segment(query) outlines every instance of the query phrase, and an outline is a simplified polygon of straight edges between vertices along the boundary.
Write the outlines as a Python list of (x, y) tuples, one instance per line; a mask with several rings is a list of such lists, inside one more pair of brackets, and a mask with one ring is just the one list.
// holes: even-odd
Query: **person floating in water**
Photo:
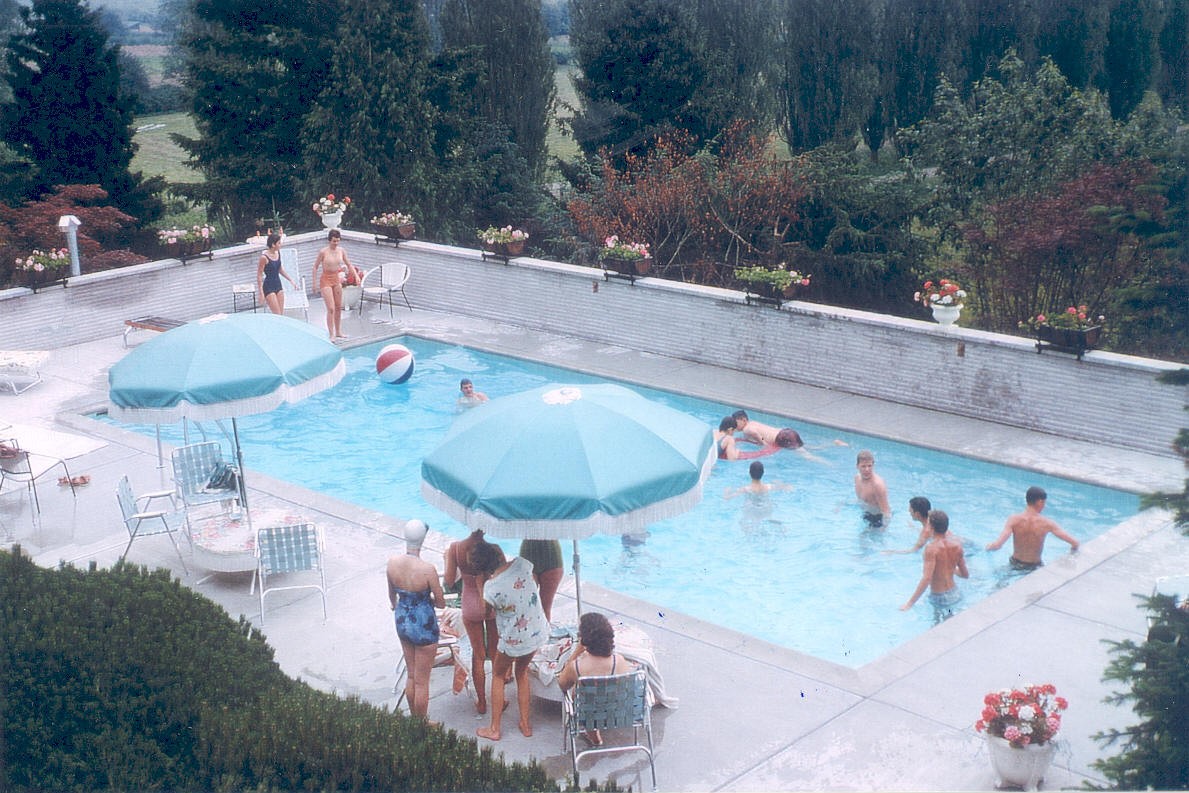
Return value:
[(471, 380), (467, 378), (463, 378), (460, 382), (460, 395), (457, 401), (457, 406), (461, 409), (469, 408), (488, 401), (487, 395), (481, 392), (475, 390)]
[(911, 548), (900, 550), (884, 550), (885, 554), (907, 554), (914, 553), (924, 546), (931, 539), (932, 532), (928, 525), (928, 515), (932, 507), (928, 498), (921, 496), (917, 496), (909, 499), (909, 509), (912, 520), (919, 522), (921, 526), (917, 540)]
[(858, 471), (854, 478), (854, 488), (856, 496), (864, 506), (864, 518), (872, 528), (884, 528), (890, 524), (892, 512), (888, 499), (888, 492), (884, 480), (874, 472), (875, 459), (873, 453), (868, 450), (861, 450), (857, 456), (856, 463)]
[(728, 500), (740, 495), (766, 495), (773, 491), (788, 491), (793, 489), (792, 485), (777, 481), (766, 483), (762, 481), (765, 471), (765, 467), (761, 461), (756, 460), (751, 463), (749, 467), (750, 483), (736, 488), (725, 488), (723, 497)]
[(931, 531), (931, 541), (924, 547), (922, 576), (912, 596), (901, 607), (902, 611), (910, 610), (926, 589), (930, 590), (929, 601), (934, 607), (936, 622), (952, 615), (954, 606), (961, 600), (961, 593), (954, 581), (955, 574), (963, 578), (969, 578), (969, 573), (960, 541), (948, 533), (949, 520), (947, 514), (940, 510), (931, 510), (928, 515), (927, 524)]
[(1027, 572), (1043, 566), (1042, 556), (1046, 535), (1050, 533), (1069, 544), (1075, 553), (1079, 547), (1079, 542), (1050, 519), (1041, 515), (1047, 500), (1047, 492), (1042, 488), (1034, 486), (1025, 491), (1026, 507), (1024, 512), (1012, 516), (1008, 519), (1000, 536), (986, 547), (987, 551), (999, 550), (1010, 536), (1013, 541), (1013, 551), (1008, 563), (1014, 571)]
[(803, 440), (797, 431), (791, 428), (778, 429), (772, 426), (749, 418), (745, 410), (737, 410), (732, 415), (737, 429), (745, 439), (762, 446), (772, 446), (789, 449), (801, 449), (804, 445)]

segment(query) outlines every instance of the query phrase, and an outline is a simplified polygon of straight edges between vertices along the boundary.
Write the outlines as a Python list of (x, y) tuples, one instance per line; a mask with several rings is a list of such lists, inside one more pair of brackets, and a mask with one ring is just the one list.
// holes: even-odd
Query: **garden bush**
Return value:
[(355, 699), (340, 699), (288, 678), (274, 661), (272, 650), (244, 618), (232, 619), (221, 607), (181, 585), (169, 572), (120, 563), (110, 569), (40, 568), (14, 548), (0, 553), (0, 790), (151, 790), (558, 790), (537, 763), (506, 765), (470, 739)]

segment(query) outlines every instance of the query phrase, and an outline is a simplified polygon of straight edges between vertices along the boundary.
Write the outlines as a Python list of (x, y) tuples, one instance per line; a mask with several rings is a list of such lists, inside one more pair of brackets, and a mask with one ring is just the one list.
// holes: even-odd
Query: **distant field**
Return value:
[(574, 106), (577, 102), (577, 96), (570, 77), (572, 66), (559, 66), (555, 71), (556, 98), (558, 105), (555, 117), (550, 123), (546, 143), (549, 154), (564, 160), (574, 160), (579, 154), (579, 148), (572, 138), (562, 134), (557, 122), (557, 117), (567, 117), (571, 114), (562, 105)]
[(132, 162), (132, 171), (142, 171), (145, 176), (164, 176), (169, 183), (194, 182), (203, 180), (202, 175), (185, 164), (187, 154), (169, 138), (169, 134), (176, 132), (191, 138), (197, 133), (192, 119), (186, 113), (174, 113), (141, 116), (136, 119), (137, 130), (133, 139), (139, 148)]

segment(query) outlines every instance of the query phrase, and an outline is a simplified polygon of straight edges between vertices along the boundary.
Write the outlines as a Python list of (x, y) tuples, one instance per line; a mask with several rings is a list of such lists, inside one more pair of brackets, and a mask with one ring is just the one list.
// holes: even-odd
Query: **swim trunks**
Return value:
[(265, 295), (283, 291), (283, 285), (280, 277), (281, 263), (279, 258), (275, 261), (268, 259), (266, 255), (266, 261), (263, 275), (262, 290)]
[(796, 449), (803, 446), (803, 441), (799, 434), (792, 428), (783, 428), (777, 432), (775, 439), (775, 445), (783, 448)]
[(400, 638), (417, 646), (436, 644), (441, 636), (435, 610), (431, 599), (432, 595), (429, 589), (418, 592), (411, 592), (398, 588), (394, 588), (399, 597), (395, 613), (396, 630)]
[(939, 593), (929, 592), (928, 599), (931, 605), (938, 609), (950, 609), (958, 603), (962, 598), (960, 590), (955, 586), (949, 590)]
[(883, 528), (884, 517), (882, 513), (863, 512), (863, 519), (866, 521), (870, 528)]
[(1043, 567), (1043, 561), (1031, 562), (1024, 562), (1013, 556), (1009, 560), (1009, 564), (1012, 570), (1023, 572), (1029, 572)]

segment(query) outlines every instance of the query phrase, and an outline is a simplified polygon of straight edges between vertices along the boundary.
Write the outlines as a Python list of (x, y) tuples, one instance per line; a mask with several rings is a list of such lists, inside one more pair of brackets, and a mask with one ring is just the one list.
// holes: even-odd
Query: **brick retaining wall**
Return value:
[[(1029, 339), (960, 328), (944, 329), (934, 323), (798, 302), (780, 308), (746, 305), (740, 292), (657, 280), (605, 281), (599, 270), (523, 257), (506, 264), (482, 260), (479, 251), (417, 242), (394, 247), (374, 244), (370, 235), (344, 231), (352, 260), (365, 269), (393, 259), (410, 263), (414, 273), (406, 289), (413, 305), (498, 321), (888, 400), (1065, 436), (1171, 455), (1170, 443), (1185, 421), (1186, 389), (1155, 383), (1156, 374), (1180, 367), (1166, 362), (1094, 351), (1080, 361), (1071, 355), (1049, 352), (1038, 355)], [(122, 330), (124, 319), (146, 313), (189, 319), (231, 309), (231, 284), (254, 281), (259, 245), (217, 250), (211, 260), (164, 261), (71, 279), (68, 288), (53, 288), (34, 294), (24, 289), (0, 291), (0, 349), (60, 348)], [(287, 245), (298, 250), (300, 273), (309, 279), (313, 258), (325, 241), (322, 232), (292, 236)]]

